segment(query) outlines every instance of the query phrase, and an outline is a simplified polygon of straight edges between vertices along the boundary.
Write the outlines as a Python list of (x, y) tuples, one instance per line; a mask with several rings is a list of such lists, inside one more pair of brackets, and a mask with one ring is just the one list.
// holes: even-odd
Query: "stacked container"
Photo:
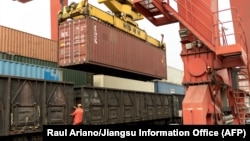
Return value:
[(24, 32), (6, 27), (0, 26), (0, 75), (18, 76), (28, 78), (35, 78), (47, 80), (60, 81), (67, 81), (75, 83), (77, 85), (93, 85), (93, 74), (91, 73), (58, 67), (58, 61), (57, 63), (58, 55), (58, 47), (57, 41), (55, 41), (45, 38)]

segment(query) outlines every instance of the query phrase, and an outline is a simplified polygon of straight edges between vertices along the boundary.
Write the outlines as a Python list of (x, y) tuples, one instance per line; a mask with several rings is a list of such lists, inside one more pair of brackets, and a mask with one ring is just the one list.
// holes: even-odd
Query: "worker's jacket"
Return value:
[(71, 114), (74, 118), (73, 121), (73, 125), (77, 125), (82, 124), (84, 112), (82, 108), (77, 107), (73, 113)]

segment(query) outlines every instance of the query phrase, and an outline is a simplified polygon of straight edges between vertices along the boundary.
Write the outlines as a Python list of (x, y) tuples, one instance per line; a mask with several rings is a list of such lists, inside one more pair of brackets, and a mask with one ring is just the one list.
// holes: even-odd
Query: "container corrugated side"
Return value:
[[(76, 85), (93, 85), (93, 74), (88, 72), (81, 71), (64, 68), (60, 68), (63, 74), (62, 75), (62, 80), (65, 81), (72, 82)], [(56, 62), (52, 62), (38, 59), (34, 58), (24, 57), (26, 56), (13, 55), (5, 53), (0, 52), (0, 59), (14, 61), (18, 62), (32, 64), (47, 67), (57, 68), (58, 67), (58, 63)]]
[(39, 65), (50, 67), (58, 67), (58, 63), (57, 62), (53, 62), (39, 59), (33, 58), (28, 57), (24, 56), (17, 55), (5, 53), (4, 52), (0, 52), (0, 59), (8, 60), (13, 61), (15, 61), (25, 63)]
[(61, 81), (62, 79), (62, 71), (58, 68), (47, 67), (38, 65), (23, 63), (14, 61), (4, 60), (0, 60), (0, 75), (4, 75), (21, 77), (30, 78), (41, 79), (46, 80)]
[(87, 72), (75, 70), (72, 69), (62, 68), (63, 74), (63, 81), (73, 82), (75, 86), (80, 85), (94, 86), (93, 85), (93, 76), (94, 74)]
[(154, 81), (155, 87), (155, 93), (171, 94), (179, 94), (184, 95), (185, 93), (185, 87), (182, 85), (175, 84), (167, 82), (161, 81)]
[(58, 53), (57, 47), (58, 43), (55, 41), (45, 38), (31, 34), (21, 31), (2, 26), (0, 26), (0, 43), (1, 49), (0, 47), (0, 52), (3, 52), (15, 55), (19, 55), (28, 57), (33, 58), (54, 62), (57, 62), (58, 56), (57, 58)]
[(140, 80), (163, 79), (167, 77), (166, 70), (166, 54), (165, 50), (160, 49), (135, 37), (123, 32), (108, 25), (102, 22), (89, 18), (74, 20), (64, 22), (59, 25), (59, 65), (62, 67), (66, 67), (79, 70), (93, 72), (91, 73), (102, 74)]
[(181, 70), (173, 67), (167, 66), (167, 80), (166, 80), (167, 82), (181, 85), (183, 80), (184, 73), (185, 72)]
[(150, 92), (154, 92), (154, 84), (153, 82), (149, 82), (136, 80), (129, 79), (117, 77), (105, 75), (94, 75), (93, 78), (93, 85), (99, 87), (109, 88), (118, 89), (128, 90), (137, 91)]

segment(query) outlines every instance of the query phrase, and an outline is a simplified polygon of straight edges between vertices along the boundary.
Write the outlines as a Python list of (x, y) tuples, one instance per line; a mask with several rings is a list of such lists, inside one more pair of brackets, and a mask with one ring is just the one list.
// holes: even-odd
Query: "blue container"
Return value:
[(19, 62), (6, 60), (1, 60), (0, 58), (0, 75), (16, 76), (21, 77), (31, 78), (47, 80), (57, 81), (61, 81), (61, 72), (59, 68), (56, 68), (43, 66), (31, 64)]
[(171, 94), (179, 94), (184, 95), (185, 93), (185, 87), (182, 85), (176, 84), (165, 82), (159, 81), (155, 81), (154, 83), (155, 89), (155, 93)]

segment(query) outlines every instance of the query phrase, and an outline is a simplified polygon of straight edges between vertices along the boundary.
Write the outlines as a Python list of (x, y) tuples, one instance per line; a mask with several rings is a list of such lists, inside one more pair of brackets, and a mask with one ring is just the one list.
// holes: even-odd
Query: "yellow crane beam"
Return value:
[(62, 11), (59, 11), (58, 15), (58, 19), (59, 23), (60, 23), (68, 19), (79, 19), (84, 18), (87, 16), (93, 17), (108, 24), (113, 26), (114, 27), (130, 34), (155, 46), (160, 48), (165, 49), (165, 47), (162, 42), (156, 39), (151, 36), (147, 35), (146, 31), (143, 30), (139, 28), (137, 23), (134, 21), (138, 20), (143, 19), (143, 16), (134, 10), (133, 10), (131, 2), (122, 0), (99, 0), (99, 3), (103, 3), (107, 5), (109, 9), (113, 12), (109, 13), (98, 8), (90, 4), (89, 4), (87, 0), (82, 0), (81, 2), (77, 3), (74, 2), (68, 5), (69, 6), (64, 6)]

